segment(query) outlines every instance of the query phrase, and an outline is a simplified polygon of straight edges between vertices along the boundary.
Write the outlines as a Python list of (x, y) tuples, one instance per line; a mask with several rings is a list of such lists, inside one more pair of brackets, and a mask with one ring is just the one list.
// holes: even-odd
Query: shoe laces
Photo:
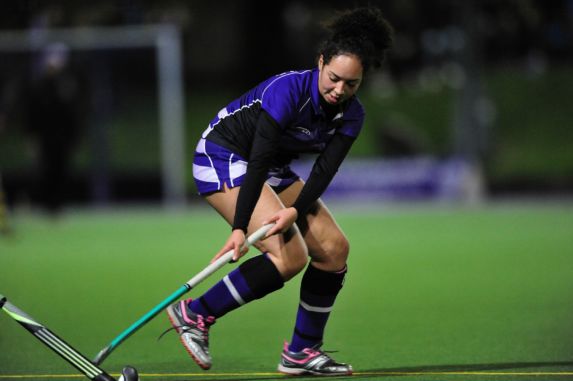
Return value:
[(201, 339), (206, 342), (208, 342), (209, 332), (208, 327), (215, 323), (215, 318), (211, 316), (205, 318), (201, 315), (196, 315), (197, 321), (193, 326), (187, 325), (173, 326), (164, 331), (158, 338), (158, 341), (169, 332), (173, 330), (181, 329), (180, 335), (191, 332), (199, 330), (201, 334)]
[(199, 314), (196, 315), (197, 319), (197, 328), (203, 332), (208, 333), (208, 327), (214, 324), (215, 323), (215, 319), (213, 316), (209, 316), (206, 318)]
[(329, 361), (334, 361), (330, 355), (329, 354), (338, 352), (338, 350), (325, 350), (321, 349), (322, 343), (320, 343), (312, 347), (303, 349), (303, 353), (307, 354), (310, 357), (315, 357), (322, 356), (326, 357)]

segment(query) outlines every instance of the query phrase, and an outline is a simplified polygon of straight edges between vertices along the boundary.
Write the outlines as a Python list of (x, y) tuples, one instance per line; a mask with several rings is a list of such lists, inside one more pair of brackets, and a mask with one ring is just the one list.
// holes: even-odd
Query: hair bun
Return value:
[(384, 59), (385, 51), (391, 47), (393, 38), (393, 29), (383, 16), (381, 11), (377, 8), (371, 7), (364, 7), (342, 12), (326, 25), (332, 36), (327, 40), (326, 45), (337, 46), (339, 51), (338, 53), (345, 52), (355, 54), (360, 57), (366, 70), (370, 66), (379, 67)]
[(393, 39), (387, 37), (392, 34), (391, 28), (384, 18), (381, 11), (376, 8), (359, 8), (354, 10), (343, 13), (336, 19), (331, 24), (328, 28), (332, 31), (334, 40), (343, 39), (353, 39), (365, 41), (369, 41), (379, 49), (388, 49), (391, 45)]

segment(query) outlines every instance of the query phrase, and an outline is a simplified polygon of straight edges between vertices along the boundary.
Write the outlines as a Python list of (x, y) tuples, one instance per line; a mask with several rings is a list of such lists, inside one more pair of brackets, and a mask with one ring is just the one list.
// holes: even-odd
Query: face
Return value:
[(363, 70), (361, 62), (357, 56), (342, 54), (332, 58), (328, 64), (324, 63), (323, 55), (319, 59), (319, 73), (318, 86), (320, 94), (328, 104), (336, 105), (345, 101), (355, 94), (361, 83), (363, 74)]

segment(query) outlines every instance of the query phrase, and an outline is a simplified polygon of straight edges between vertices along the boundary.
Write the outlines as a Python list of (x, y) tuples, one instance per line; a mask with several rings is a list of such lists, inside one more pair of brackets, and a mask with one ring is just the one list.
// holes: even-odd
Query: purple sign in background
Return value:
[[(391, 200), (463, 200), (467, 198), (468, 188), (472, 183), (472, 169), (470, 165), (462, 160), (452, 159), (416, 158), (412, 159), (394, 160), (370, 159), (353, 159), (345, 161), (322, 198), (324, 199)], [(313, 162), (303, 161), (290, 166), (305, 180), (312, 167)]]

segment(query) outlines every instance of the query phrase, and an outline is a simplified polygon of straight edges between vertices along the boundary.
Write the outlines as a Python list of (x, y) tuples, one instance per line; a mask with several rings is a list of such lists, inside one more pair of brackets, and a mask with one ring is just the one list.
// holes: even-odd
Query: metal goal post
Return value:
[(185, 155), (184, 122), (184, 99), (181, 42), (181, 34), (176, 26), (168, 24), (107, 27), (92, 27), (45, 29), (40, 32), (31, 30), (19, 31), (4, 31), (0, 33), (0, 52), (24, 52), (37, 50), (51, 43), (63, 43), (73, 50), (155, 48), (157, 68), (159, 114), (162, 197), (164, 205), (169, 208), (175, 208), (185, 205)]

